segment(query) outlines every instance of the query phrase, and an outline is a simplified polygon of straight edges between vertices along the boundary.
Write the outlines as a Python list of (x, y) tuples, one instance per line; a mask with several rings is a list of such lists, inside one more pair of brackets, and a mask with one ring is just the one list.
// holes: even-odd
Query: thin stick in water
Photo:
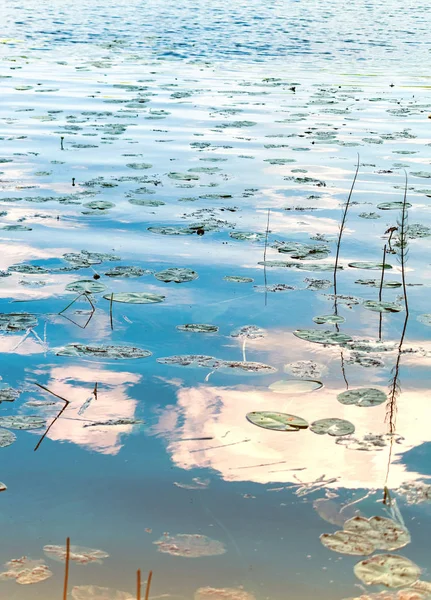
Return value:
[(267, 220), (267, 224), (265, 237), (264, 256), (264, 274), (265, 296), (265, 307), (267, 304), (267, 282), (266, 261), (267, 245), (268, 241), (269, 226), (270, 218), (270, 210), (272, 209), (268, 209)]
[(48, 427), (45, 432), (40, 439), (34, 449), (34, 451), (37, 451), (43, 441), (56, 421), (59, 419), (70, 403), (71, 402), (55, 393), (50, 390), (46, 387), (36, 382), (34, 382), (35, 385), (44, 390), (63, 401), (65, 404), (63, 408), (59, 412)]
[(145, 596), (145, 600), (149, 600), (149, 596), (152, 578), (153, 573), (150, 569), (147, 580)]
[(70, 537), (67, 537), (66, 544), (66, 549), (65, 568), (64, 581), (63, 596), (63, 600), (67, 600), (68, 581), (69, 577), (69, 573), (70, 551)]
[(137, 570), (137, 593), (136, 591), (137, 600), (141, 600), (141, 570)]
[(110, 320), (111, 330), (113, 330), (113, 295), (114, 295), (112, 291), (110, 299)]

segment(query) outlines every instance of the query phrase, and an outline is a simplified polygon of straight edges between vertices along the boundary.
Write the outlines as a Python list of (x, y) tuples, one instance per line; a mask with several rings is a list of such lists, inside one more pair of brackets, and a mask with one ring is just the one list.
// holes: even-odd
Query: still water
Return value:
[[(328, 0), (229, 1), (3, 0), (1, 4), (0, 203), (0, 438), (1, 600), (51, 600), (63, 598), (64, 546), (69, 535), (72, 547), (68, 593), (73, 600), (126, 600), (136, 597), (135, 572), (142, 568), (142, 595), (149, 569), (154, 573), (150, 597), (207, 600), (340, 600), (356, 598), (420, 600), (431, 596), (431, 582), (430, 290), (431, 204), (430, 16), (425, 2), (393, 0), (379, 2)], [(342, 231), (334, 296), (334, 270), (341, 223), (357, 165), (358, 173)]]

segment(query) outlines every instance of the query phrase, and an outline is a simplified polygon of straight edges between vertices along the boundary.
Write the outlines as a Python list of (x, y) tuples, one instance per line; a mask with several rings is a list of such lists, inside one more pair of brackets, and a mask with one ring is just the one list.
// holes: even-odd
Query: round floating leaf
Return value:
[[(377, 205), (377, 208), (381, 210), (401, 210), (405, 204), (401, 201), (395, 201), (391, 202), (381, 203)], [(411, 208), (411, 203), (407, 202), (406, 203), (406, 208)]]
[(15, 442), (16, 438), (15, 434), (14, 434), (6, 429), (0, 429), (0, 448), (6, 447), (10, 445)]
[[(382, 281), (378, 280), (366, 279), (360, 279), (355, 281), (355, 284), (365, 285), (370, 287), (379, 288)], [(382, 287), (385, 288), (389, 288), (389, 289), (401, 287), (402, 283), (397, 281), (393, 281), (388, 280), (384, 281)]]
[(323, 372), (326, 368), (323, 364), (318, 363), (311, 361), (298, 361), (291, 363), (287, 363), (284, 367), (283, 371), (290, 374), (295, 377), (309, 379), (314, 379), (320, 377)]
[(151, 164), (147, 163), (129, 163), (125, 165), (129, 168), (137, 170), (142, 170), (149, 169), (153, 166)]
[(335, 315), (321, 315), (323, 316), (319, 316), (313, 317), (313, 321), (317, 324), (336, 324), (343, 323), (345, 322), (345, 318), (341, 316)]
[(389, 434), (370, 434), (365, 435), (360, 439), (350, 436), (341, 437), (336, 440), (336, 444), (342, 445), (349, 449), (363, 451), (380, 451), (384, 448), (393, 440), (398, 444), (402, 443), (403, 439), (401, 436), (396, 436)]
[(417, 319), (420, 323), (425, 324), (423, 325), (431, 326), (431, 313), (427, 313), (429, 314), (423, 314), (418, 316)]
[(405, 546), (411, 542), (411, 538), (409, 532), (403, 527), (391, 519), (383, 517), (377, 516), (367, 519), (363, 517), (357, 516), (346, 521), (344, 525), (344, 530), (363, 536), (373, 543), (376, 549), (383, 550), (397, 550)]
[(110, 588), (103, 587), (92, 585), (81, 585), (72, 587), (71, 595), (73, 600), (134, 600), (135, 596), (130, 595), (129, 593)]
[(20, 395), (20, 391), (14, 389), (10, 387), (6, 387), (1, 389), (0, 390), (0, 404), (3, 402), (14, 402)]
[(246, 414), (246, 417), (249, 422), (259, 427), (270, 430), (277, 431), (298, 431), (301, 429), (308, 429), (308, 422), (297, 416), (289, 414), (277, 412), (263, 411), (254, 411)]
[(247, 361), (234, 361), (220, 360), (218, 368), (222, 370), (227, 373), (240, 374), (244, 374), (263, 375), (273, 373), (277, 371), (277, 369), (269, 365), (257, 362)]
[(0, 313), (0, 331), (7, 331), (12, 332), (19, 331), (23, 331), (37, 326), (38, 322), (36, 316), (28, 313)]
[(389, 588), (398, 588), (407, 586), (413, 583), (419, 578), (421, 571), (419, 567), (411, 561), (403, 556), (387, 554), (379, 554), (355, 564), (354, 571), (357, 578), (367, 585), (382, 585)]
[(12, 415), (10, 416), (6, 416), (0, 417), (0, 427), (19, 430), (28, 430), (39, 429), (45, 427), (46, 423), (44, 418), (36, 416)]
[(196, 232), (188, 228), (184, 227), (156, 227), (152, 226), (147, 228), (149, 232), (165, 235), (191, 235)]
[[(72, 545), (70, 547), (70, 561), (83, 565), (94, 563), (102, 564), (103, 559), (108, 558), (109, 554), (102, 550)], [(59, 562), (64, 562), (66, 559), (66, 546), (58, 545), (45, 545), (43, 549), (45, 555), (49, 558)]]
[(177, 329), (181, 331), (193, 332), (206, 333), (217, 333), (219, 330), (218, 326), (206, 324), (186, 324), (177, 326)]
[(131, 198), (130, 200), (129, 198), (129, 203), (134, 205), (143, 206), (157, 207), (165, 205), (165, 202), (158, 200), (141, 199), (137, 198)]
[(338, 531), (332, 534), (321, 534), (320, 539), (321, 543), (330, 550), (343, 554), (354, 555), (370, 555), (375, 549), (374, 544), (365, 537), (354, 533), (343, 531)]
[(327, 434), (334, 437), (349, 435), (355, 432), (355, 426), (350, 422), (346, 420), (337, 418), (327, 418), (325, 419), (317, 420), (311, 424), (310, 429), (312, 432), (321, 435)]
[(94, 200), (84, 204), (85, 207), (90, 209), (93, 211), (104, 211), (112, 208), (116, 205), (115, 204), (111, 202), (102, 200)]
[(383, 263), (363, 262), (353, 262), (348, 264), (349, 267), (353, 268), (369, 270), (381, 270), (384, 268), (385, 270), (392, 269), (392, 265), (385, 263), (383, 266)]
[(175, 355), (173, 356), (157, 358), (157, 363), (163, 364), (187, 367), (200, 367), (212, 369), (217, 368), (224, 362), (214, 357), (205, 355)]
[(236, 330), (231, 333), (231, 337), (239, 338), (256, 339), (263, 338), (265, 334), (265, 330), (257, 326), (253, 325), (245, 325)]
[(352, 390), (348, 390), (337, 395), (337, 399), (341, 404), (348, 405), (355, 405), (361, 407), (368, 407), (377, 406), (383, 403), (387, 400), (386, 394), (380, 390), (372, 388), (359, 388)]
[(253, 278), (238, 276), (225, 276), (223, 279), (230, 282), (243, 283), (250, 283), (254, 281), (254, 279)]
[(115, 302), (123, 303), (138, 304), (146, 304), (159, 303), (164, 301), (165, 296), (142, 292), (120, 292), (122, 293), (107, 294), (102, 296), (107, 300)]
[(343, 344), (352, 341), (352, 338), (348, 335), (344, 333), (331, 331), (331, 330), (305, 329), (293, 331), (293, 334), (297, 337), (304, 340), (316, 343), (336, 345), (337, 344)]
[(158, 552), (170, 554), (174, 556), (180, 556), (192, 558), (196, 558), (206, 556), (214, 556), (224, 554), (226, 551), (225, 546), (219, 541), (211, 539), (206, 536), (198, 534), (178, 534), (174, 536), (165, 535), (159, 540), (153, 543), (158, 546)]
[(111, 269), (105, 273), (106, 276), (114, 278), (121, 277), (128, 278), (137, 277), (141, 276), (145, 274), (151, 274), (152, 271), (147, 270), (134, 266), (118, 266)]
[(106, 290), (106, 286), (104, 284), (94, 280), (80, 280), (67, 284), (65, 288), (66, 290), (75, 292), (80, 293), (98, 293), (102, 292)]
[(231, 238), (238, 240), (245, 241), (261, 241), (265, 239), (265, 234), (256, 232), (233, 231), (229, 234)]
[(363, 306), (367, 309), (374, 312), (387, 313), (394, 313), (402, 311), (404, 309), (401, 305), (391, 302), (390, 302), (368, 300), (363, 302)]
[(304, 380), (280, 380), (273, 383), (269, 386), (270, 390), (276, 393), (283, 393), (287, 394), (304, 393), (311, 392), (319, 389), (323, 387), (323, 385), (320, 381), (310, 380), (302, 379)]
[(410, 239), (415, 239), (429, 237), (431, 236), (431, 228), (425, 225), (419, 224), (412, 224), (408, 226), (407, 234)]
[(169, 268), (159, 272), (154, 275), (158, 280), (168, 283), (172, 282), (179, 283), (187, 282), (195, 280), (198, 278), (197, 272), (187, 268)]
[(77, 357), (78, 356), (90, 356), (109, 359), (125, 359), (144, 358), (153, 355), (150, 351), (130, 346), (118, 346), (88, 345), (76, 343), (72, 343), (60, 348), (56, 351), (56, 355), (61, 356)]

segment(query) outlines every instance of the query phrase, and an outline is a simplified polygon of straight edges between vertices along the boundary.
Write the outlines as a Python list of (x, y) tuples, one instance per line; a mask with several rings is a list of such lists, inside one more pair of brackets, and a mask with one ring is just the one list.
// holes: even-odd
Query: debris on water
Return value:
[(158, 547), (159, 552), (182, 557), (195, 558), (221, 555), (225, 553), (226, 549), (223, 543), (200, 534), (178, 534), (174, 536), (166, 535), (154, 542)]

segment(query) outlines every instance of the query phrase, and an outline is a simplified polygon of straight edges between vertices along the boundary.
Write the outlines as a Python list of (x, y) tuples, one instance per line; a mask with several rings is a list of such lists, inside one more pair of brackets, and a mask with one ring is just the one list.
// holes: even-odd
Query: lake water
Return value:
[[(427, 3), (415, 0), (347, 3), (341, 0), (214, 1), (99, 0), (10, 0), (1, 3), (0, 204), (0, 455), (0, 517), (2, 530), (0, 600), (51, 600), (63, 598), (64, 554), (65, 540), (88, 549), (72, 552), (68, 590), (72, 600), (125, 600), (136, 597), (135, 570), (142, 569), (142, 596), (149, 569), (154, 572), (150, 598), (210, 600), (339, 600), (358, 598), (421, 600), (431, 597), (430, 579), (431, 489), (430, 380), (431, 132), (430, 19)], [(403, 557), (388, 576), (357, 563), (388, 552)], [(358, 162), (359, 168), (340, 243), (334, 306), (334, 268), (340, 225)], [(356, 525), (363, 533), (331, 534)], [(25, 556), (38, 562), (8, 563)]]

